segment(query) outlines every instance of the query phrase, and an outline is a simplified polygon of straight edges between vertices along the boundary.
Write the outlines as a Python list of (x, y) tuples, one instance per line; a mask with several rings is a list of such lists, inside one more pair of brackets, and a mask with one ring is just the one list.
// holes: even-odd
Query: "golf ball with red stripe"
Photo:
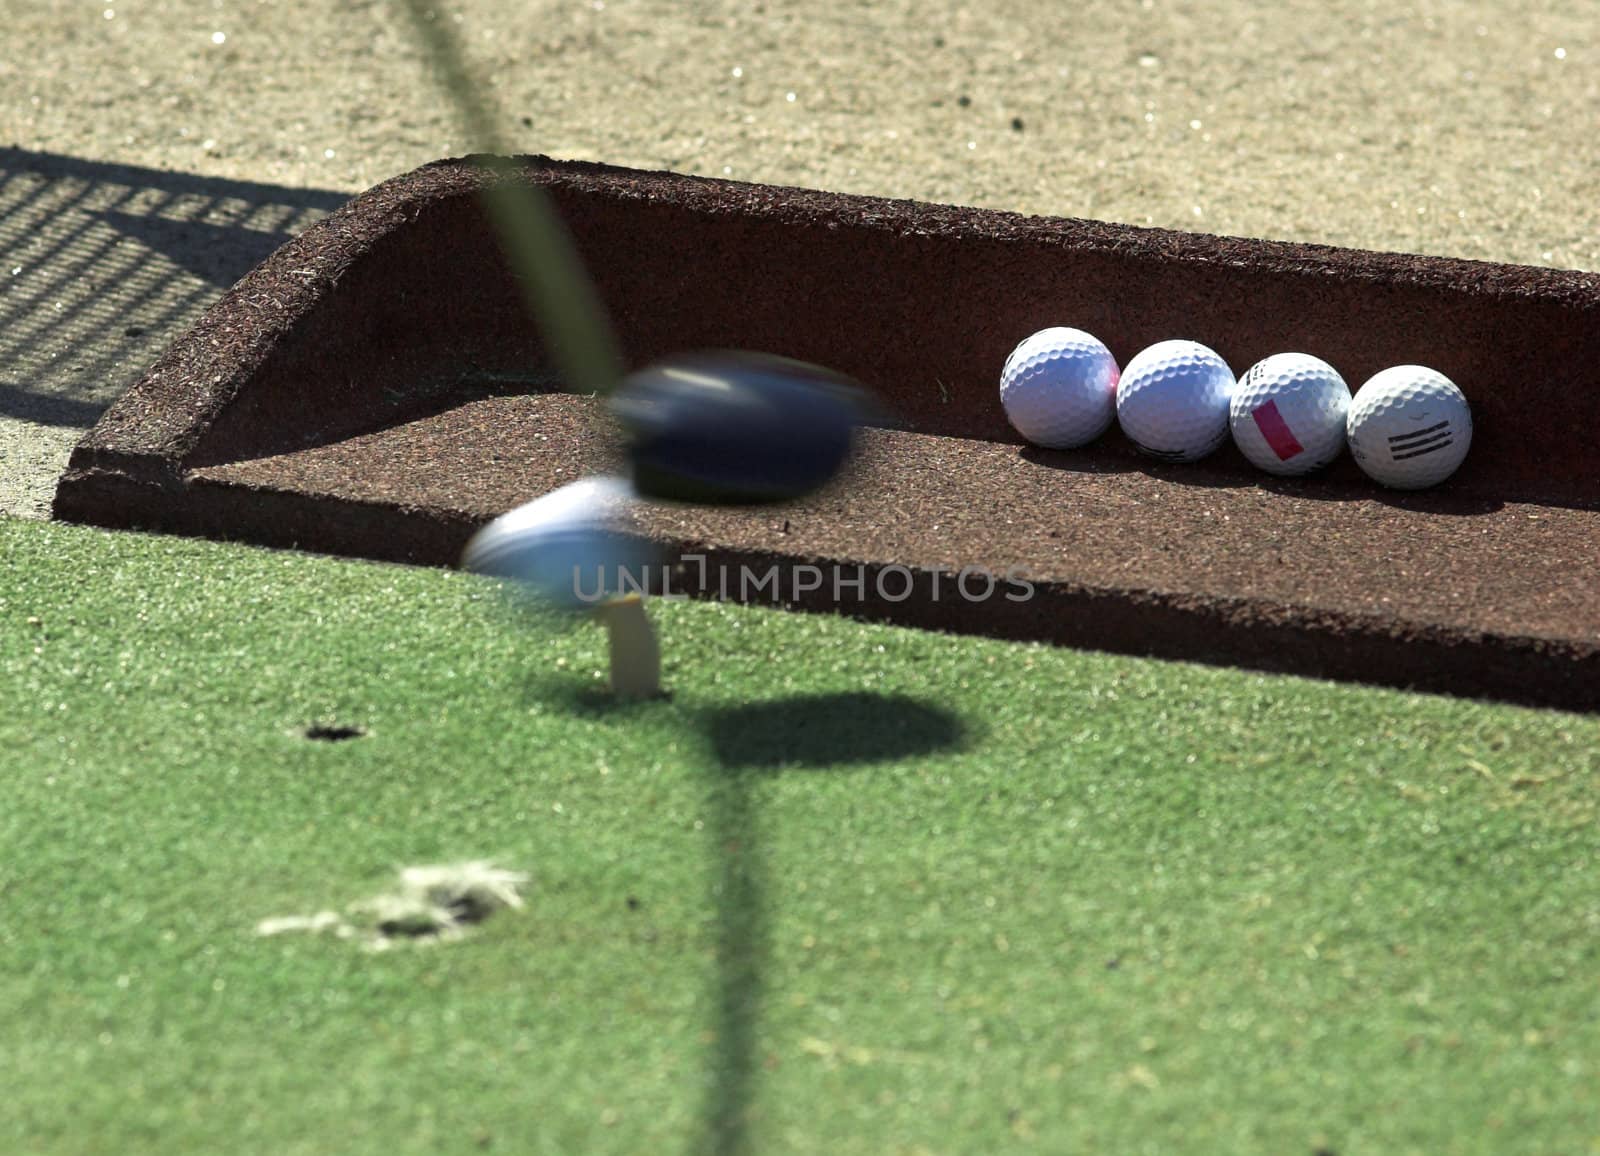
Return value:
[(1330, 464), (1343, 450), (1346, 439), (1346, 419), (1352, 395), (1341, 375), (1325, 361), (1304, 353), (1281, 353), (1257, 362), (1242, 376), (1230, 402), (1230, 427), (1235, 443), (1247, 459), (1262, 470), (1280, 476), (1302, 476)]

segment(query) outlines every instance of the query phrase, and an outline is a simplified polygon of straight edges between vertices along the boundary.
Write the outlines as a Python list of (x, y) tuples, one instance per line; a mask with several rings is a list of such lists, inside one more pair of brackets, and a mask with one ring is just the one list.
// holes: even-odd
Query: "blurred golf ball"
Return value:
[(1106, 431), (1115, 416), (1119, 368), (1105, 344), (1082, 330), (1057, 326), (1038, 331), (1017, 345), (1005, 362), (1000, 379), (1000, 401), (1012, 426), (1031, 443), (1048, 448), (1076, 448), (1088, 444)]
[(1281, 353), (1257, 362), (1240, 379), (1230, 402), (1230, 425), (1235, 444), (1250, 462), (1268, 473), (1286, 477), (1307, 474), (1331, 463), (1344, 450), (1346, 419), (1351, 399), (1350, 390), (1340, 374), (1324, 360), (1302, 353)]
[(1421, 489), (1440, 483), (1457, 470), (1471, 446), (1473, 427), (1469, 404), (1461, 390), (1443, 374), (1424, 366), (1404, 365), (1385, 369), (1368, 380), (1353, 397), (1347, 417), (1347, 437), (1353, 456), (1366, 474), (1383, 485), (1399, 489)]
[(1123, 431), (1143, 453), (1168, 461), (1189, 463), (1214, 452), (1229, 435), (1229, 403), (1235, 387), (1235, 376), (1220, 356), (1208, 347), (1190, 340), (1167, 340), (1141, 351), (1124, 367), (1116, 396), (1116, 416)]
[(647, 583), (649, 568), (660, 564), (657, 550), (637, 529), (633, 515), (637, 500), (629, 483), (622, 478), (601, 476), (572, 483), (514, 509), (488, 523), (473, 536), (463, 551), (462, 569), (515, 581), (521, 593), (529, 594), (540, 606), (564, 610), (590, 609), (607, 599), (638, 590)]

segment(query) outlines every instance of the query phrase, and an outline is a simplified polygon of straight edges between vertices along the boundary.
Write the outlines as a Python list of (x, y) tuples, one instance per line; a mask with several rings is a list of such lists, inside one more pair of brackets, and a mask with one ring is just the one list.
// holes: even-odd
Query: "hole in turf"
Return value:
[(336, 742), (362, 737), (367, 733), (364, 727), (339, 724), (315, 724), (304, 728), (302, 734), (306, 739), (315, 741)]

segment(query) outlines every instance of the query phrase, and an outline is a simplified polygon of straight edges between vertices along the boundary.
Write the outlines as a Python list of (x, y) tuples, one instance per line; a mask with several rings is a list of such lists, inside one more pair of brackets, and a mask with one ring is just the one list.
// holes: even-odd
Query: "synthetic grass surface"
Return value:
[[(0, 812), (0, 1150), (11, 1152), (993, 1152), (1600, 1152), (1600, 887), (1596, 886), (1597, 719), (1190, 666), (946, 637), (767, 610), (657, 604), (672, 700), (613, 710), (593, 688), (604, 663), (599, 630), (517, 630), (482, 579), (177, 540), (0, 520), (0, 768), (7, 804)], [(255, 937), (259, 919), (339, 907), (385, 888), (399, 865), (484, 857), (533, 875), (526, 911), (501, 914), (462, 943), (372, 953), (331, 937)], [(365, 737), (327, 744), (302, 737), (317, 722), (366, 727)]]

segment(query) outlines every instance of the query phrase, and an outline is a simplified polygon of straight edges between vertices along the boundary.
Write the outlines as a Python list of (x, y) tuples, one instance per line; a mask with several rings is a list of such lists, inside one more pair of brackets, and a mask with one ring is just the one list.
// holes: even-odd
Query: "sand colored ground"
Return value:
[[(1600, 203), (1591, 116), (1600, 88), (1600, 6), (1360, 3), (1260, 6), (1139, 0), (1093, 7), (1028, 3), (672, 3), (626, 0), (508, 5), (471, 0), (447, 6), (517, 149), (766, 182), (1217, 232), (1588, 269), (1600, 269)], [(126, 3), (43, 5), (3, 0), (7, 42), (0, 68), (0, 512), (41, 517), (71, 444), (177, 333), (272, 248), (354, 192), (421, 163), (470, 149), (430, 81), (399, 7), (386, 3)]]

